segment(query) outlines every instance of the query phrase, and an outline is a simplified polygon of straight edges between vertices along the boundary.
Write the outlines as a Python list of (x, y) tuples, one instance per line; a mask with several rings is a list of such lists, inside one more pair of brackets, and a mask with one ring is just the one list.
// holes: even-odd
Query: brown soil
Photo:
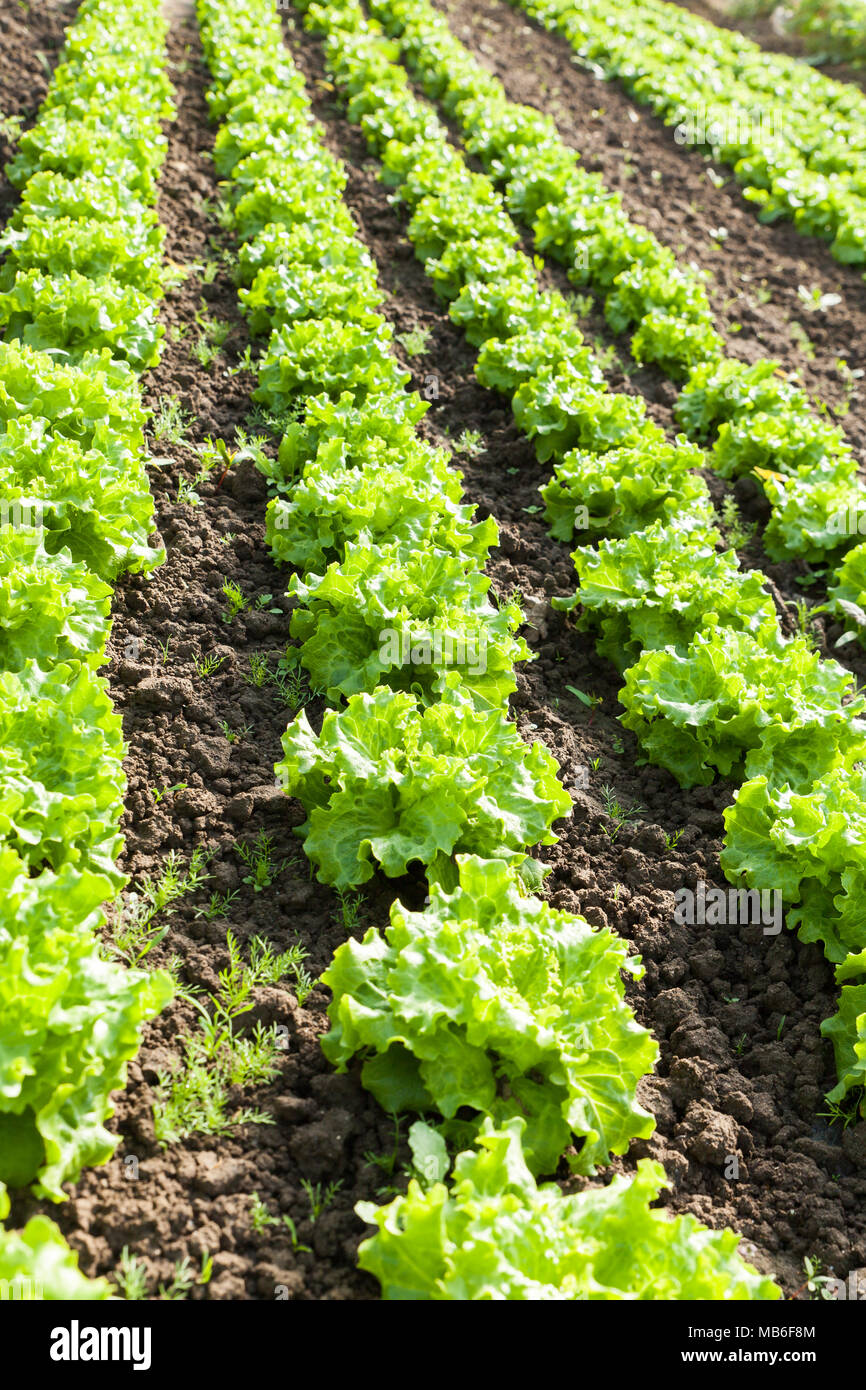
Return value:
[[(459, 460), (469, 498), (500, 521), (503, 536), (490, 568), (497, 592), (520, 588), (530, 609), (536, 661), (523, 670), (513, 705), (523, 733), (542, 738), (561, 763), (564, 784), (576, 786), (580, 766), (601, 760), (558, 844), (547, 852), (551, 901), (620, 931), (647, 961), (646, 981), (632, 991), (634, 1007), (661, 1042), (662, 1062), (643, 1092), (658, 1121), (658, 1135), (613, 1166), (626, 1171), (643, 1152), (662, 1158), (672, 1182), (669, 1207), (742, 1231), (758, 1267), (778, 1273), (790, 1295), (801, 1285), (803, 1255), (818, 1255), (840, 1275), (866, 1263), (866, 1124), (841, 1135), (817, 1116), (833, 1065), (817, 1026), (836, 1007), (832, 975), (817, 947), (761, 937), (760, 928), (682, 928), (672, 921), (673, 891), (700, 878), (720, 883), (721, 812), (734, 792), (730, 783), (684, 793), (661, 771), (635, 767), (635, 742), (617, 725), (617, 675), (548, 603), (573, 587), (572, 563), (532, 511), (545, 473), (513, 424), (508, 403), (474, 383), (472, 353), (435, 298), (356, 129), (348, 126), (324, 83), (320, 44), (293, 29), (287, 34), (333, 145), (350, 166), (347, 200), (380, 267), (387, 311), (400, 334), (422, 325), (432, 334), (426, 355), (405, 361), (419, 387), (434, 372), (440, 389), (426, 426), (434, 440), (478, 429), (484, 450)], [(243, 944), (258, 933), (282, 949), (300, 939), (317, 977), (346, 933), (336, 897), (311, 879), (292, 831), (303, 813), (275, 789), (272, 769), (290, 712), (272, 684), (256, 688), (244, 679), (253, 652), (279, 653), (288, 640), (287, 574), (274, 569), (263, 544), (265, 487), (248, 464), (203, 489), (199, 508), (177, 505), (178, 480), (195, 474), (195, 447), (209, 433), (228, 439), (247, 421), (253, 376), (226, 372), (247, 345), (233, 286), (223, 263), (209, 285), (195, 272), (166, 300), (169, 336), (161, 365), (146, 381), (150, 405), (171, 394), (194, 416), (184, 446), (155, 439), (152, 450), (167, 463), (150, 474), (169, 562), (148, 581), (130, 579), (118, 585), (110, 681), (129, 739), (126, 869), (136, 877), (157, 871), (172, 848), (186, 859), (197, 842), (210, 848), (212, 881), (171, 918), (168, 935), (148, 961), (181, 957), (185, 981), (212, 990), (225, 963), (228, 926)], [(355, 1248), (364, 1231), (352, 1208), (390, 1180), (367, 1156), (393, 1151), (392, 1125), (351, 1075), (336, 1077), (319, 1053), (328, 994), (318, 986), (301, 1009), (285, 984), (257, 992), (253, 1017), (287, 1026), (289, 1045), (274, 1083), (232, 1100), (272, 1112), (274, 1126), (241, 1126), (233, 1137), (192, 1137), (163, 1151), (155, 1142), (151, 1109), (157, 1074), (179, 1056), (178, 1040), (196, 1018), (190, 1005), (176, 1002), (150, 1027), (116, 1114), (121, 1146), (108, 1166), (84, 1174), (65, 1206), (52, 1209), (90, 1274), (113, 1272), (124, 1245), (144, 1259), (152, 1293), (181, 1257), (214, 1254), (214, 1279), (192, 1298), (272, 1299), (280, 1285), (295, 1299), (375, 1298), (376, 1284), (355, 1270)], [(699, 159), (677, 156), (656, 122), (631, 123), (626, 99), (574, 69), (562, 44), (526, 27), (509, 9), (481, 1), (458, 12), (458, 28), (507, 79), (512, 94), (553, 110), (591, 162), (615, 182), (627, 133), (637, 174), (621, 183), (629, 205), (723, 276), (718, 299), (744, 294), (739, 272), (768, 280), (772, 302), (733, 308), (741, 351), (776, 351), (813, 389), (835, 401), (831, 359), (864, 339), (835, 310), (820, 319), (821, 349), (813, 363), (798, 356), (783, 319), (799, 282), (833, 288), (825, 251), (786, 228), (758, 228), (732, 189), (714, 190)], [(199, 43), (188, 21), (171, 38), (178, 112), (162, 184), (168, 255), (183, 266), (206, 261), (227, 244), (205, 202), (216, 194)], [(270, 889), (254, 894), (234, 846), (264, 830), (287, 865)], [(233, 326), (223, 355), (207, 370), (190, 353), (200, 303)], [(673, 392), (657, 375), (624, 373), (614, 364), (611, 385), (648, 394), (655, 417), (668, 425)], [(276, 595), (284, 615), (250, 609), (227, 624), (221, 586), (229, 576), (251, 597)], [(310, 1254), (297, 1251), (281, 1225), (255, 1234), (249, 1216), (254, 1191), (276, 1213), (291, 1215)], [(381, 882), (363, 896), (362, 925), (382, 924), (397, 885)], [(342, 1184), (324, 1214), (311, 1223), (303, 1181)], [(601, 806), (605, 784), (640, 815), (617, 832)], [(238, 892), (225, 917), (198, 916), (211, 891)], [(706, 227), (723, 223), (731, 230), (724, 257), (706, 243)], [(794, 566), (773, 571), (782, 595), (797, 594)], [(592, 714), (567, 691), (570, 685), (605, 697)], [(224, 660), (216, 675), (201, 677), (195, 663), (210, 652)], [(862, 284), (855, 282), (847, 308), (866, 323)], [(739, 1154), (739, 1179), (722, 1177), (726, 1153)], [(866, 427), (856, 401), (847, 422), (858, 439)], [(12, 1217), (21, 1221), (41, 1204), (20, 1200)], [(222, 721), (250, 731), (229, 745)], [(152, 790), (188, 784), (156, 802)]]

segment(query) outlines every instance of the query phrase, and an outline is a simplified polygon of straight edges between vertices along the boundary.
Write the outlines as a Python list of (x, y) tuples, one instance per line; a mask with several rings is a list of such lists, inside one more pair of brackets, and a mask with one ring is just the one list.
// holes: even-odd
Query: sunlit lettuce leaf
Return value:
[(163, 1007), (173, 993), (170, 978), (163, 972), (130, 971), (105, 959), (94, 934), (102, 922), (100, 905), (113, 891), (110, 879), (65, 865), (57, 875), (47, 871), (34, 878), (12, 848), (0, 849), (0, 1130), (0, 1180), (19, 1187), (35, 1182), (37, 1194), (62, 1200), (61, 1183), (75, 1180), (83, 1166), (108, 1160), (119, 1140), (104, 1128), (112, 1112), (111, 1093), (125, 1085), (126, 1063), (138, 1050), (141, 1025)]
[(502, 1123), (518, 1114), (528, 1121), (523, 1143), (533, 1172), (551, 1173), (574, 1136), (583, 1141), (573, 1166), (586, 1173), (652, 1130), (653, 1120), (635, 1101), (636, 1084), (653, 1066), (658, 1048), (624, 1002), (621, 972), (643, 973), (620, 939), (524, 893), (512, 868), (501, 861), (459, 857), (459, 886), (450, 894), (433, 884), (430, 906), (414, 914), (395, 902), (384, 938), (372, 927), (360, 944), (352, 939), (340, 947), (323, 979), (332, 990), (331, 1029), (322, 1042), (325, 1053), (342, 1071), (357, 1052), (367, 1059), (362, 1079), (387, 1109), (401, 1109), (406, 1102), (406, 1061), (411, 1058), (415, 1076), (407, 1095), (412, 1104), (420, 1087), (429, 1107), (450, 1119), (465, 1105)]
[(371, 877), (377, 862), (390, 878), (402, 875), (414, 860), (431, 867), (432, 874), (455, 852), (493, 855), (554, 841), (551, 824), (570, 810), (572, 800), (557, 781), (555, 761), (539, 742), (528, 746), (501, 711), (478, 711), (460, 690), (447, 689), (438, 703), (423, 709), (413, 695), (382, 688), (372, 694), (352, 695), (345, 710), (326, 712), (320, 735), (314, 734), (303, 712), (292, 722), (283, 738), (284, 758), (274, 768), (287, 794), (299, 797), (309, 816), (303, 828), (305, 851), (316, 866), (320, 880), (340, 887), (362, 883)]
[(562, 607), (583, 606), (582, 625), (600, 630), (598, 649), (622, 670), (638, 659), (643, 650), (673, 647), (682, 657), (698, 630), (717, 628), (749, 632), (762, 644), (778, 644), (778, 622), (774, 602), (764, 586), (764, 576), (757, 571), (740, 572), (735, 551), (717, 552), (719, 534), (702, 518), (687, 514), (666, 524), (658, 522), (619, 541), (602, 541), (597, 550), (579, 547), (573, 555), (580, 585), (574, 599), (555, 604)]
[(126, 880), (114, 863), (122, 847), (119, 827), (125, 787), (122, 765), (124, 750), (120, 715), (113, 711), (104, 682), (87, 665), (77, 661), (57, 663), (47, 672), (29, 660), (19, 673), (0, 673), (0, 835), (5, 844), (13, 846), (36, 872), (46, 864), (56, 869), (67, 863), (101, 872), (118, 889)]
[(11, 672), (20, 671), (29, 658), (45, 669), (61, 660), (77, 659), (96, 669), (103, 664), (108, 633), (111, 589), (81, 564), (72, 562), (68, 551), (47, 554), (39, 528), (19, 529), (7, 524), (0, 525), (0, 669)]
[(385, 1300), (463, 1301), (660, 1300), (771, 1300), (781, 1297), (779, 1286), (744, 1262), (737, 1253), (739, 1239), (731, 1230), (710, 1231), (690, 1215), (674, 1217), (652, 1206), (666, 1180), (661, 1165), (642, 1159), (633, 1178), (617, 1176), (606, 1186), (566, 1197), (554, 1183), (537, 1186), (522, 1155), (519, 1119), (497, 1129), (487, 1121), (478, 1140), (478, 1151), (459, 1154), (450, 1186), (438, 1182), (425, 1191), (414, 1178), (406, 1194), (379, 1208), (369, 1201), (358, 1204), (358, 1215), (379, 1230), (359, 1248), (359, 1265), (379, 1279)]
[(490, 582), (470, 558), (428, 548), (420, 551), (400, 540), (386, 545), (349, 544), (342, 560), (329, 566), (324, 575), (292, 576), (289, 592), (304, 603), (293, 615), (291, 633), (302, 641), (298, 660), (309, 671), (311, 687), (324, 689), (330, 701), (384, 684), (396, 689), (411, 689), (430, 702), (459, 671), (461, 685), (479, 706), (503, 707), (516, 687), (514, 662), (531, 658), (525, 642), (512, 636), (524, 618), (517, 603), (492, 606), (488, 597)]
[(58, 1227), (45, 1216), (38, 1215), (31, 1218), (21, 1231), (0, 1228), (0, 1286), (4, 1288), (6, 1298), (20, 1301), (39, 1300), (72, 1302), (103, 1300), (111, 1297), (111, 1286), (105, 1279), (89, 1280), (78, 1269), (78, 1253), (70, 1249)]
[(822, 661), (802, 637), (773, 649), (746, 633), (719, 628), (697, 634), (684, 656), (671, 649), (645, 652), (625, 674), (625, 687), (620, 698), (627, 711), (621, 722), (635, 732), (649, 761), (667, 768), (685, 786), (709, 784), (717, 771), (724, 777), (742, 769), (746, 754), (760, 746), (765, 731), (775, 728), (788, 733), (807, 728), (832, 730), (838, 739), (859, 737), (854, 719), (865, 708), (862, 695), (844, 704), (853, 684), (850, 674), (833, 661)]

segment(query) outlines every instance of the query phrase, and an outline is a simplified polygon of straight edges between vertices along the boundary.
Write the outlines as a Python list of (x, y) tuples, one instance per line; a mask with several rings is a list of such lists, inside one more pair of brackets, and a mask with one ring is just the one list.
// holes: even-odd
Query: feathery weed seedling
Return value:
[(113, 1277), (114, 1284), (121, 1297), (128, 1301), (141, 1301), (146, 1299), (148, 1292), (146, 1272), (142, 1261), (130, 1252), (129, 1247), (125, 1245), (121, 1252), (118, 1268)]
[(306, 1195), (310, 1204), (310, 1220), (314, 1223), (332, 1203), (343, 1184), (342, 1179), (330, 1182), (324, 1189), (320, 1181), (313, 1185), (309, 1179), (302, 1179), (300, 1184)]
[(225, 579), (221, 590), (229, 605), (228, 609), (222, 616), (224, 622), (230, 622), (248, 607), (248, 601), (236, 581)]
[(158, 876), (143, 878), (137, 890), (128, 894), (117, 919), (110, 930), (110, 942), (114, 952), (130, 965), (138, 964), (165, 935), (168, 929), (167, 920), (155, 925), (154, 919), (161, 913), (166, 919), (172, 915), (174, 903), (197, 890), (209, 877), (207, 866), (212, 856), (201, 846), (196, 846), (185, 869), (174, 849), (170, 851)]
[(345, 889), (337, 889), (337, 894), (340, 904), (338, 912), (334, 912), (334, 920), (339, 920), (348, 936), (354, 934), (361, 923), (363, 901), (362, 896), (359, 892)]
[(252, 730), (252, 726), (247, 724), (242, 725), (237, 728), (231, 727), (225, 719), (220, 722), (220, 727), (227, 741), (231, 745), (243, 741), (244, 738), (248, 737)]
[(252, 887), (256, 893), (270, 886), (286, 866), (287, 860), (277, 862), (274, 853), (271, 835), (261, 830), (252, 845), (236, 844), (237, 853), (250, 871), (242, 881)]
[(256, 688), (262, 688), (270, 678), (270, 673), (267, 655), (262, 652), (252, 652), (249, 657), (249, 671), (242, 673), (246, 683)]
[(464, 429), (455, 441), (454, 448), (457, 453), (473, 459), (485, 451), (481, 433), (477, 430)]
[(230, 892), (222, 893), (215, 892), (211, 894), (207, 907), (197, 908), (195, 914), (196, 918), (203, 917), (209, 921), (219, 917), (225, 916), (231, 904), (239, 895), (240, 890), (236, 889)]
[(614, 788), (608, 784), (601, 788), (601, 795), (606, 814), (614, 824), (605, 828), (605, 832), (613, 843), (623, 827), (639, 819), (644, 812), (644, 808), (638, 805), (630, 807), (624, 807), (620, 802)]
[(184, 411), (179, 398), (175, 395), (160, 397), (158, 408), (153, 414), (151, 427), (154, 437), (179, 446), (185, 443), (187, 432), (194, 419), (192, 413)]
[(199, 676), (203, 678), (208, 678), (217, 672), (222, 665), (225, 659), (224, 657), (218, 657), (212, 653), (196, 659), (195, 664), (195, 668)]

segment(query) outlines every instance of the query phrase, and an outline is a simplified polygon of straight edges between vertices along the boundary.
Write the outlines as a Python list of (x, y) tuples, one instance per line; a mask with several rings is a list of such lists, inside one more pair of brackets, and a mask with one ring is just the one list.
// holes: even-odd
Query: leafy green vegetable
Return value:
[(853, 630), (862, 644), (866, 643), (866, 541), (849, 550), (835, 576), (837, 583), (828, 587), (827, 608), (844, 622), (846, 627)]
[(367, 396), (407, 382), (409, 374), (400, 374), (389, 349), (393, 331), (383, 323), (375, 333), (331, 318), (307, 320), (274, 332), (259, 369), (259, 385), (252, 395), (275, 412), (285, 411), (304, 395), (324, 391), (334, 399), (351, 389), (356, 404), (361, 404)]
[(111, 1297), (111, 1287), (107, 1281), (86, 1279), (78, 1270), (78, 1254), (69, 1248), (58, 1227), (46, 1217), (40, 1215), (31, 1218), (21, 1231), (0, 1229), (0, 1280), (8, 1298), (16, 1300), (83, 1301), (103, 1300)]
[(599, 629), (598, 651), (623, 670), (639, 658), (642, 651), (672, 648), (682, 657), (697, 632), (721, 628), (750, 633), (760, 645), (771, 647), (779, 640), (775, 606), (759, 571), (740, 572), (735, 552), (717, 552), (719, 536), (704, 517), (684, 515), (666, 524), (658, 522), (619, 541), (602, 541), (597, 550), (582, 547), (573, 554), (580, 584), (573, 599), (553, 601), (555, 606), (567, 609), (582, 605), (581, 626)]
[(738, 1238), (730, 1231), (712, 1232), (688, 1215), (673, 1218), (652, 1207), (665, 1181), (661, 1165), (641, 1159), (635, 1178), (614, 1177), (608, 1186), (565, 1197), (553, 1183), (537, 1187), (521, 1151), (521, 1121), (515, 1119), (498, 1129), (488, 1120), (482, 1128), (477, 1153), (465, 1152), (457, 1156), (451, 1187), (438, 1182), (426, 1191), (413, 1178), (406, 1193), (382, 1208), (368, 1202), (358, 1203), (358, 1215), (379, 1229), (360, 1247), (359, 1264), (379, 1279), (385, 1300), (506, 1300), (641, 1299), (652, 1300), (777, 1299), (781, 1290), (737, 1256)]
[(459, 475), (447, 467), (445, 451), (436, 450), (419, 440), (408, 440), (405, 451), (393, 448), (383, 438), (372, 435), (353, 443), (350, 439), (332, 439), (320, 445), (315, 457), (305, 464), (302, 476), (287, 497), (279, 497), (268, 504), (267, 539), (275, 558), (300, 569), (318, 573), (349, 544), (368, 536), (381, 546), (397, 541), (421, 553), (428, 549), (464, 555), (482, 565), (499, 535), (493, 518), (472, 524), (473, 509), (463, 503)]
[(459, 885), (451, 894), (434, 884), (430, 906), (414, 914), (395, 902), (384, 938), (372, 927), (361, 943), (351, 940), (339, 947), (323, 979), (332, 989), (331, 1030), (323, 1040), (323, 1050), (340, 1071), (358, 1051), (367, 1058), (361, 1079), (387, 1110), (435, 1108), (449, 1119), (468, 1106), (502, 1125), (515, 1114), (526, 1118), (525, 1151), (533, 1172), (552, 1173), (574, 1133), (583, 1142), (572, 1165), (584, 1173), (626, 1149), (631, 1138), (648, 1136), (655, 1122), (634, 1100), (637, 1083), (653, 1066), (658, 1048), (624, 1003), (621, 969), (640, 978), (642, 971), (621, 940), (522, 892), (513, 870), (501, 861), (459, 856)]
[(789, 735), (808, 728), (818, 739), (826, 729), (840, 743), (845, 737), (860, 739), (853, 720), (866, 706), (863, 695), (844, 705), (852, 684), (851, 675), (833, 661), (822, 661), (802, 637), (774, 648), (744, 632), (717, 628), (697, 633), (683, 657), (672, 649), (645, 652), (625, 674), (625, 687), (620, 698), (627, 711), (621, 722), (635, 732), (649, 760), (668, 769), (684, 787), (711, 783), (715, 770), (725, 777), (742, 769), (747, 754), (764, 746), (772, 731)]
[(712, 524), (713, 513), (706, 484), (690, 470), (704, 466), (701, 452), (680, 439), (674, 444), (651, 434), (636, 445), (611, 449), (604, 454), (604, 466), (601, 470), (596, 452), (575, 449), (555, 464), (552, 480), (539, 490), (546, 504), (545, 515), (555, 539), (569, 541), (579, 532), (620, 538), (649, 527), (655, 521), (665, 522), (687, 514)]
[(58, 662), (77, 658), (95, 670), (104, 663), (109, 626), (110, 588), (94, 576), (84, 565), (72, 562), (68, 550), (48, 555), (38, 529), (26, 530), (3, 524), (0, 528), (0, 668), (5, 671), (21, 671), (29, 657), (44, 669)]
[(725, 810), (726, 844), (721, 857), (722, 868), (732, 882), (747, 884), (750, 888), (778, 890), (791, 908), (787, 920), (803, 941), (820, 941), (828, 958), (836, 964), (866, 947), (866, 816), (866, 783), (862, 770), (851, 770), (855, 759), (866, 757), (866, 741), (861, 730), (860, 743), (845, 758), (810, 739), (802, 745), (804, 768), (801, 786), (793, 790), (790, 784), (772, 785), (764, 774), (755, 776), (739, 789), (733, 806)]
[(453, 683), (453, 674), (459, 671), (461, 685), (481, 707), (503, 707), (516, 687), (513, 663), (531, 658), (526, 643), (512, 636), (524, 618), (516, 602), (494, 608), (487, 597), (491, 581), (479, 572), (470, 558), (428, 548), (420, 552), (400, 540), (389, 545), (347, 545), (343, 560), (330, 566), (323, 576), (313, 575), (306, 582), (293, 575), (289, 591), (305, 603), (292, 617), (292, 635), (302, 640), (300, 659), (316, 688), (324, 688), (330, 701), (384, 684), (417, 692), (429, 701)]
[(26, 863), (8, 845), (0, 850), (0, 1119), (3, 1133), (0, 1180), (21, 1186), (36, 1181), (36, 1194), (63, 1200), (62, 1183), (76, 1180), (83, 1166), (107, 1161), (119, 1141), (103, 1127), (112, 1110), (110, 1094), (124, 1086), (126, 1063), (137, 1051), (142, 1023), (157, 1014), (173, 993), (170, 977), (163, 972), (134, 972), (104, 959), (94, 932), (102, 923), (100, 905), (114, 890), (110, 879), (65, 864), (56, 876), (48, 870), (32, 878)]
[(426, 864), (433, 879), (445, 871), (447, 858), (460, 852), (496, 855), (502, 850), (518, 853), (535, 844), (556, 842), (549, 827), (571, 808), (571, 799), (556, 780), (554, 760), (539, 742), (528, 747), (501, 711), (479, 711), (459, 688), (448, 687), (437, 704), (423, 708), (412, 694), (381, 688), (371, 694), (353, 695), (340, 713), (327, 712), (317, 738), (302, 711), (283, 736), (284, 759), (275, 768), (287, 794), (299, 797), (309, 815), (300, 832), (321, 881), (343, 888), (369, 880), (377, 862), (389, 877), (402, 876), (414, 860)]
[(118, 831), (125, 786), (122, 770), (124, 748), (120, 716), (113, 712), (104, 682), (81, 662), (59, 662), (45, 672), (29, 659), (18, 673), (0, 672), (0, 836), (37, 870), (46, 862), (56, 869), (65, 863), (98, 870), (118, 888), (127, 880), (114, 866), (123, 843)]

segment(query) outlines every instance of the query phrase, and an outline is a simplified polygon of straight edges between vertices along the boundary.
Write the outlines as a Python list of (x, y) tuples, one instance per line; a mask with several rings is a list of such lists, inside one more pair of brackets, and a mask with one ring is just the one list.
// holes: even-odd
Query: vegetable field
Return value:
[(794, 7), (782, 32), (764, 13), (647, 0), (170, 0), (0, 0), (0, 917), (0, 1299), (76, 1301), (835, 1301), (866, 1296), (866, 258), (866, 119), (856, 4)]

